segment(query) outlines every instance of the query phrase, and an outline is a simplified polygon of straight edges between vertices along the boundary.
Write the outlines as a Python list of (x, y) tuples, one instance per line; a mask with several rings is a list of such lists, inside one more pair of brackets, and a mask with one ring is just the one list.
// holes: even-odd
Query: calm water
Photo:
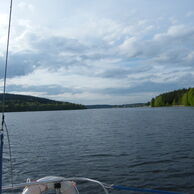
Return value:
[[(49, 175), (54, 175), (67, 177), (78, 176), (94, 178), (107, 183), (113, 183), (137, 187), (158, 189), (180, 191), (187, 193), (194, 193), (194, 108), (188, 108), (179, 107), (175, 108), (145, 108), (111, 109), (86, 110), (72, 111), (35, 112), (15, 113), (7, 113), (6, 117), (7, 123), (10, 133), (13, 155), (14, 169), (14, 183), (25, 182), (27, 178), (35, 179)], [(7, 146), (5, 146), (4, 161), (4, 185), (9, 182), (8, 153)], [(83, 193), (102, 193), (92, 186), (84, 183), (80, 186), (86, 189)], [(113, 193), (131, 193), (114, 191)]]

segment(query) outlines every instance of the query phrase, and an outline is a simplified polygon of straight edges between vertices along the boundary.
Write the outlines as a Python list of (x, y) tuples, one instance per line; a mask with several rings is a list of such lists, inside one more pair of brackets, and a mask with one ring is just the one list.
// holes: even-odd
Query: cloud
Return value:
[(8, 15), (6, 14), (0, 13), (0, 25), (2, 26), (3, 25), (7, 25), (8, 17)]
[(130, 58), (135, 57), (139, 55), (141, 55), (141, 48), (139, 44), (139, 42), (136, 37), (131, 37), (127, 39), (119, 46), (119, 48), (121, 51), (121, 53), (125, 54)]
[[(185, 61), (186, 58), (192, 60), (192, 52), (194, 49), (194, 45), (191, 43), (194, 42), (194, 28), (189, 26), (180, 25), (176, 26), (170, 26), (166, 32), (162, 33), (155, 34), (152, 39), (142, 39), (144, 38), (139, 39), (132, 37), (124, 41), (119, 47), (122, 53), (124, 53), (129, 59), (131, 58), (138, 57), (144, 59), (144, 61), (149, 60), (149, 63), (156, 65), (175, 66), (173, 67), (182, 66), (193, 66), (193, 64), (186, 60)], [(190, 53), (190, 57), (189, 58), (188, 53)]]
[[(8, 91), (12, 92), (38, 94), (42, 96), (60, 99), (67, 98), (74, 101), (87, 103), (88, 102), (113, 102), (127, 103), (127, 98), (133, 101), (132, 96), (140, 101), (147, 95), (147, 99), (152, 95), (165, 91), (192, 86), (193, 82), (193, 78), (187, 79), (187, 76), (192, 77), (194, 73), (194, 29), (192, 23), (185, 23), (180, 21), (176, 16), (172, 16), (170, 22), (164, 15), (162, 19), (156, 21), (153, 17), (141, 17), (137, 14), (141, 12), (137, 9), (134, 13), (125, 12), (125, 14), (117, 17), (107, 13), (100, 14), (88, 11), (83, 11), (80, 7), (74, 10), (75, 15), (67, 17), (60, 13), (62, 17), (56, 16), (60, 21), (59, 24), (49, 22), (52, 18), (52, 13), (47, 14), (48, 18), (39, 17), (40, 21), (33, 21), (32, 16), (35, 9), (38, 17), (39, 10), (36, 4), (20, 1), (18, 7), (22, 10), (26, 9), (31, 15), (15, 21), (12, 29), (8, 71)], [(0, 39), (0, 63), (4, 64), (4, 48), (6, 37), (6, 24), (5, 26), (6, 15), (0, 15), (0, 18), (5, 18), (0, 21), (0, 25), (3, 34)], [(0, 77), (2, 82), (4, 66), (0, 65)], [(48, 20), (47, 25), (41, 26), (43, 20)], [(122, 14), (121, 8), (113, 10)], [(186, 19), (192, 18), (192, 14), (188, 14), (191, 15)], [(100, 11), (103, 8), (97, 6)], [(109, 10), (108, 6), (104, 6)], [(51, 6), (48, 10), (52, 10)], [(81, 5), (84, 7), (88, 5)]]
[[(34, 59), (32, 54), (31, 56), (31, 53), (26, 52), (28, 53), (11, 54), (10, 52), (10, 61), (9, 59), (8, 67), (7, 78), (10, 78), (18, 76), (22, 76), (32, 72), (36, 67), (37, 61), (35, 57)], [(2, 57), (0, 57), (0, 62), (2, 65), (0, 67), (0, 78), (3, 78), (4, 74), (4, 66), (5, 60), (4, 56)]]
[(34, 11), (34, 6), (31, 4), (27, 3), (23, 1), (20, 1), (17, 5), (17, 7), (21, 9), (22, 10), (26, 10), (27, 9), (29, 11)]
[(59, 85), (55, 85), (41, 86), (33, 86), (17, 85), (9, 85), (7, 89), (8, 92), (12, 92), (15, 91), (13, 92), (19, 93), (23, 92), (23, 93), (27, 92), (30, 93), (28, 92), (34, 93), (32, 92), (41, 93), (43, 95), (48, 96), (57, 95), (67, 93), (75, 94), (80, 93), (82, 92), (78, 90), (80, 89), (75, 90), (70, 88), (66, 88)]
[(182, 42), (183, 41), (187, 41), (193, 39), (194, 37), (193, 38), (194, 32), (194, 28), (189, 26), (181, 25), (174, 25), (170, 26), (167, 32), (163, 33), (156, 34), (154, 37), (154, 40), (159, 41), (165, 41), (165, 42), (170, 40), (171, 41), (176, 41), (178, 40)]
[(189, 11), (188, 13), (187, 11), (186, 17), (190, 17), (194, 16), (194, 11)]

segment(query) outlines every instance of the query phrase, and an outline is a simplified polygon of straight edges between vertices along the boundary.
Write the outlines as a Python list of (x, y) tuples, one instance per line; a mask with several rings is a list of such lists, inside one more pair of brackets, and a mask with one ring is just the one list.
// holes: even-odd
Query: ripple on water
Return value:
[[(14, 180), (16, 183), (23, 182), (29, 177), (35, 179), (49, 175), (56, 175), (68, 177), (79, 176), (94, 178), (109, 183), (165, 190), (183, 191), (191, 194), (194, 190), (194, 170), (193, 166), (194, 156), (194, 123), (193, 121), (194, 109), (186, 108), (155, 108), (113, 109), (66, 111), (41, 112), (7, 113), (7, 122), (10, 127), (10, 134), (14, 160)], [(9, 159), (6, 145), (5, 147), (3, 178), (4, 185), (9, 182)], [(82, 193), (101, 193), (95, 186), (84, 183), (81, 186)], [(113, 193), (122, 193), (118, 191)]]

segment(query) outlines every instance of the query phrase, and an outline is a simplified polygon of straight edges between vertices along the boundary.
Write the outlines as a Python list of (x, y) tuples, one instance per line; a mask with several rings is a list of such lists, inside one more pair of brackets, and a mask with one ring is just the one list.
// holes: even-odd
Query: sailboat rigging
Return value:
[(8, 130), (5, 121), (5, 108), (6, 86), (7, 72), (8, 62), (9, 50), (10, 32), (11, 28), (12, 10), (13, 0), (11, 0), (10, 3), (9, 21), (8, 27), (7, 40), (6, 54), (5, 59), (4, 79), (3, 90), (2, 108), (2, 117), (0, 133), (0, 167), (0, 194), (2, 193), (2, 177), (3, 159), (3, 153), (4, 135), (4, 127), (7, 133), (8, 142), (9, 146), (11, 170), (11, 182), (13, 187), (13, 180), (12, 167), (11, 150), (10, 142), (9, 137)]

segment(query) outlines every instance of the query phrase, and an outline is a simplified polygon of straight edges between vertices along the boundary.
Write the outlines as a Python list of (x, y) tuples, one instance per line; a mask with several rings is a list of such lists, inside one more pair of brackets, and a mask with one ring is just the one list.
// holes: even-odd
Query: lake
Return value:
[[(34, 180), (45, 176), (52, 175), (68, 177), (78, 176), (79, 177), (88, 177), (112, 184), (118, 184), (128, 186), (176, 191), (181, 191), (185, 193), (194, 193), (194, 108), (190, 107), (170, 107), (166, 108), (136, 108), (114, 109), (96, 109), (84, 110), (62, 111), (38, 112), (6, 113), (6, 120), (9, 130), (13, 155), (14, 175), (14, 183), (25, 182), (28, 177)], [(3, 185), (8, 184), (10, 179), (9, 172), (9, 159), (7, 142), (5, 137), (5, 147), (3, 173)], [(102, 193), (95, 185), (85, 184), (80, 184), (81, 193)], [(129, 192), (113, 191), (110, 193), (131, 193)]]

